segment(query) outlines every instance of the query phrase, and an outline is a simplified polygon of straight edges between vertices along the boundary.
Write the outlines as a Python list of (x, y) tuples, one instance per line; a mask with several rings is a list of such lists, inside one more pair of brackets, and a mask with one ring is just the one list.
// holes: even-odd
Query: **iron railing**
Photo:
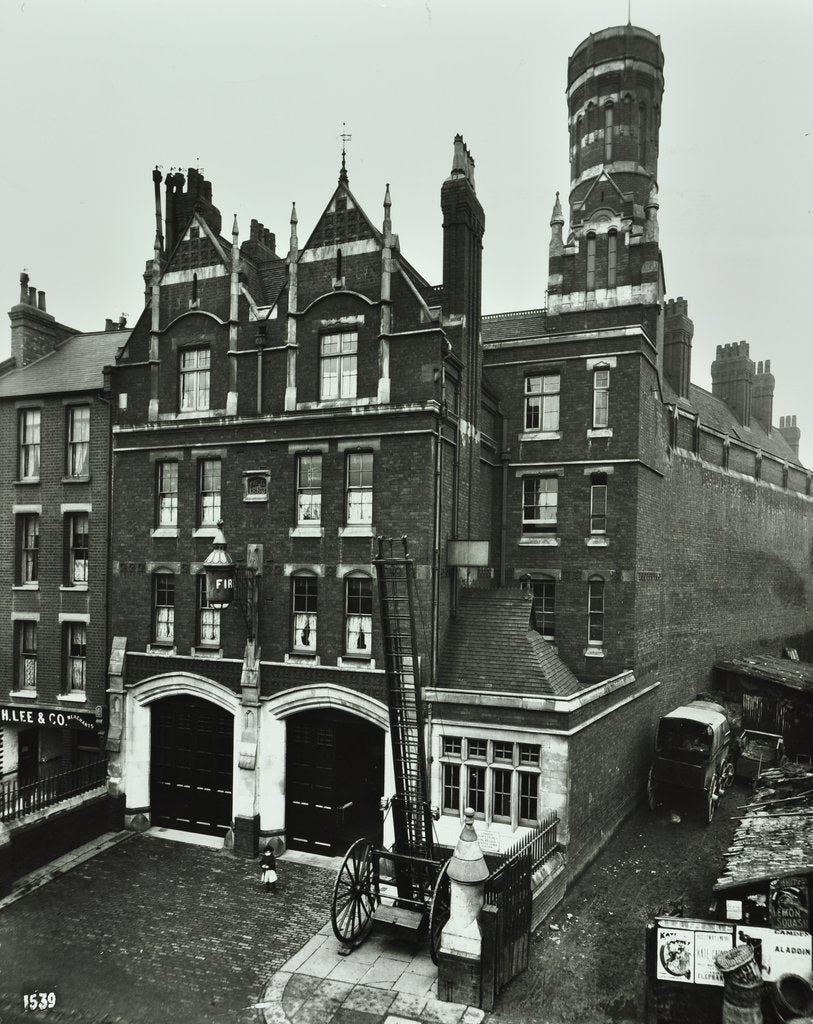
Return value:
[(559, 818), (554, 810), (546, 815), (536, 830), (519, 838), (514, 845), (501, 855), (500, 861), (489, 877), (486, 883), (486, 902), (494, 902), (495, 894), (501, 891), (501, 877), (511, 865), (525, 857), (529, 858), (531, 875), (556, 853), (558, 845), (557, 832)]
[(107, 771), (107, 758), (101, 758), (95, 761), (76, 767), (67, 771), (53, 773), (35, 782), (20, 786), (17, 780), (0, 785), (0, 821), (9, 822), (53, 805), (74, 796), (101, 786), (105, 782)]

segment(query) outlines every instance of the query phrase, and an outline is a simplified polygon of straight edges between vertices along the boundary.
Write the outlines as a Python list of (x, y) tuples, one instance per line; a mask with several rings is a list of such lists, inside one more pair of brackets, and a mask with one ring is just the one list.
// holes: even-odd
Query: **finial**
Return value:
[(454, 141), (453, 164), (450, 177), (467, 176), (468, 168), (468, 159), (467, 152), (465, 148), (462, 135), (456, 134)]
[(389, 183), (387, 183), (385, 192), (384, 203), (385, 210), (389, 210), (391, 207), (391, 203), (390, 188)]
[(162, 245), (162, 241), (161, 236), (159, 231), (156, 232), (154, 243), (154, 250), (156, 254), (160, 254), (161, 249)]
[(346, 132), (346, 122), (342, 123), (343, 130), (340, 136), (342, 143), (342, 160), (341, 169), (339, 177), (339, 183), (346, 185), (348, 184), (348, 177), (346, 167), (346, 143), (352, 140), (352, 135)]
[(239, 234), (237, 214), (235, 213), (233, 221), (232, 234), (235, 238)]
[(290, 239), (289, 248), (291, 253), (295, 253), (298, 249), (297, 228), (298, 218), (297, 218), (295, 202), (292, 205), (292, 211), (290, 221)]
[(560, 193), (557, 191), (554, 205), (551, 217), (550, 226), (552, 227), (557, 224), (564, 225), (564, 220), (562, 208), (560, 200)]
[(296, 210), (295, 201), (292, 204), (292, 211), (290, 219), (290, 224), (297, 224), (298, 220)]

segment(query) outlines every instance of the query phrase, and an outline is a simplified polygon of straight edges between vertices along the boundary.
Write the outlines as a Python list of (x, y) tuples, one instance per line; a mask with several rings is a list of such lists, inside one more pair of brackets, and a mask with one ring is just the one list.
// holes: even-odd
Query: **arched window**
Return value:
[(639, 143), (639, 162), (644, 165), (647, 160), (647, 140), (648, 136), (647, 113), (646, 105), (642, 103), (639, 107), (639, 123), (638, 127)]
[(355, 573), (345, 577), (345, 629), (344, 652), (347, 657), (369, 659), (372, 655), (372, 580), (367, 574)]
[(617, 239), (617, 232), (614, 230), (610, 230), (607, 235), (608, 243), (607, 282), (607, 288), (616, 288)]
[(606, 103), (604, 110), (604, 162), (609, 164), (612, 160), (613, 152), (613, 134), (614, 108), (612, 103)]
[(581, 171), (581, 149), (582, 139), (583, 119), (580, 115), (576, 122), (576, 128), (574, 144), (574, 177), (577, 177)]
[(197, 306), (198, 300), (198, 280), (197, 273), (193, 273), (192, 286), (192, 305), (193, 307)]
[(605, 582), (600, 576), (593, 576), (588, 581), (588, 645), (603, 646), (604, 634), (605, 592)]
[(595, 234), (588, 234), (586, 242), (586, 287), (587, 291), (593, 291), (595, 288), (595, 273), (596, 251), (596, 238)]
[(308, 573), (301, 573), (292, 577), (292, 649), (295, 653), (314, 655), (317, 649), (317, 614), (318, 610), (317, 595), (317, 577)]

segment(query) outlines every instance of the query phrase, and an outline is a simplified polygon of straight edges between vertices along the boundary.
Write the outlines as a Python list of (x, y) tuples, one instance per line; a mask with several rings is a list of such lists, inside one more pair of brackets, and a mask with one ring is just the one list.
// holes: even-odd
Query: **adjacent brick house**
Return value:
[(103, 372), (129, 334), (109, 322), (107, 331), (82, 335), (55, 320), (46, 310), (45, 294), (29, 286), (27, 273), (22, 273), (20, 302), (11, 308), (11, 358), (0, 367), (0, 433), (5, 440), (4, 458), (0, 462), (0, 491), (3, 513), (0, 535), (0, 671), (4, 683), (0, 697), (0, 774), (24, 784), (46, 772), (61, 771), (102, 755), (109, 643), (107, 634), (110, 442), (110, 398)]

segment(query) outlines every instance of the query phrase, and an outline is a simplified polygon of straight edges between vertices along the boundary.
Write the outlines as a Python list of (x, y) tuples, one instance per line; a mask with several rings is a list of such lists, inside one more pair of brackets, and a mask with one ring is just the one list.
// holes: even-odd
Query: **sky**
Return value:
[[(405, 256), (433, 284), (441, 281), (442, 247), (440, 188), (451, 167), (453, 137), (461, 131), (476, 162), (477, 193), (486, 213), (483, 267), (483, 313), (540, 307), (545, 301), (550, 214), (555, 192), (569, 190), (566, 84), (567, 57), (590, 32), (627, 22), (627, 0), (120, 0), (0, 0), (0, 125), (0, 208), (6, 235), (0, 258), (0, 296), (8, 309), (19, 300), (19, 272), (25, 267), (57, 320), (81, 330), (98, 330), (124, 312), (132, 325), (144, 303), (142, 275), (155, 238), (151, 168), (202, 167), (228, 232), (235, 212), (244, 237), (254, 216), (276, 233), (278, 252), (287, 252), (291, 203), (296, 200), (300, 241), (307, 237), (335, 188), (340, 162), (342, 124), (347, 123), (349, 186), (375, 224), (381, 222), (385, 184), (391, 183), (393, 224)], [(808, 312), (813, 224), (813, 121), (809, 67), (813, 45), (813, 3), (797, 0), (630, 0), (632, 22), (660, 35), (666, 58), (659, 167), (660, 231), (668, 297), (685, 296), (695, 326), (692, 379), (707, 388), (717, 345), (746, 339), (754, 361), (769, 359), (777, 382), (773, 417), (795, 413), (802, 432), (801, 457), (813, 467), (813, 403), (809, 399), (813, 362)], [(10, 351), (7, 330), (0, 339), (0, 360)]]

